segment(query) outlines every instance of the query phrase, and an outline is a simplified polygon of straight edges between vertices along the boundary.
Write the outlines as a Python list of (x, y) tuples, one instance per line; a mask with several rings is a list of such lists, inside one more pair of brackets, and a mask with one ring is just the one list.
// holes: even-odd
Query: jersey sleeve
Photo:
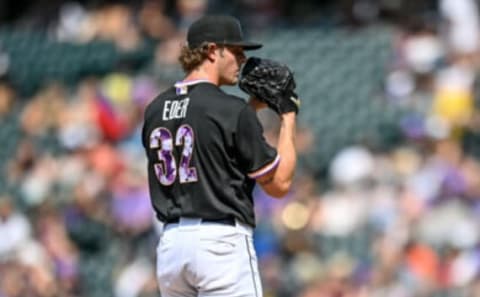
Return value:
[(239, 153), (240, 162), (244, 171), (250, 178), (255, 179), (264, 175), (275, 169), (278, 165), (280, 159), (275, 148), (274, 148), (267, 143), (263, 135), (263, 129), (259, 121), (255, 112), (248, 104), (244, 109), (240, 112), (235, 136), (237, 148)]

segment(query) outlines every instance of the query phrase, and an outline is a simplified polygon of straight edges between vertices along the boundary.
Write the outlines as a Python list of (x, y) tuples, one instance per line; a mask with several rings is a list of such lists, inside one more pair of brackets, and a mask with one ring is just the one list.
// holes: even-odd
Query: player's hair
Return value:
[(199, 46), (193, 49), (190, 49), (187, 44), (182, 47), (180, 55), (178, 59), (185, 73), (189, 73), (201, 65), (203, 61), (207, 58), (208, 54), (209, 47), (206, 41)]

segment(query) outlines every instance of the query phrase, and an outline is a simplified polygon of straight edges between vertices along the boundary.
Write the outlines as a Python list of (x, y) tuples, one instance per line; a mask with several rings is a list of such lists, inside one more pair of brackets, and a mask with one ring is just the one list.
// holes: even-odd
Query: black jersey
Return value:
[(164, 222), (180, 217), (197, 217), (205, 219), (219, 219), (234, 217), (247, 225), (255, 226), (252, 192), (257, 177), (278, 166), (279, 159), (276, 150), (267, 144), (263, 136), (263, 130), (254, 110), (243, 99), (227, 94), (215, 85), (206, 81), (179, 82), (154, 99), (146, 109), (142, 134), (142, 139), (148, 159), (149, 188), (153, 206), (159, 219)]

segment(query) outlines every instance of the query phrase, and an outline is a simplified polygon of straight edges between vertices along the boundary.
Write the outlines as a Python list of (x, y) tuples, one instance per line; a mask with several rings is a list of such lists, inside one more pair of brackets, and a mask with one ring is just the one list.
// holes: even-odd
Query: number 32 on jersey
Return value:
[[(150, 139), (149, 148), (157, 151), (158, 158), (160, 162), (155, 164), (154, 167), (158, 181), (165, 186), (173, 185), (178, 174), (180, 184), (181, 183), (197, 182), (197, 172), (194, 167), (190, 167), (190, 163), (193, 151), (194, 141), (194, 133), (192, 128), (189, 125), (185, 124), (179, 127), (175, 134), (175, 138), (172, 137), (172, 133), (166, 127), (159, 127), (153, 130), (150, 135)], [(174, 156), (174, 146), (183, 146), (179, 162), (177, 163)]]

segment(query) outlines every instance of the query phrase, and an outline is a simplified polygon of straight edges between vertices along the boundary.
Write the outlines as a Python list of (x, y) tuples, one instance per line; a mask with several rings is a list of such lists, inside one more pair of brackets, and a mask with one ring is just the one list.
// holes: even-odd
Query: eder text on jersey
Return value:
[(162, 117), (163, 120), (166, 121), (170, 120), (177, 119), (185, 118), (187, 112), (188, 106), (190, 99), (191, 98), (187, 97), (181, 100), (165, 100), (163, 108)]

